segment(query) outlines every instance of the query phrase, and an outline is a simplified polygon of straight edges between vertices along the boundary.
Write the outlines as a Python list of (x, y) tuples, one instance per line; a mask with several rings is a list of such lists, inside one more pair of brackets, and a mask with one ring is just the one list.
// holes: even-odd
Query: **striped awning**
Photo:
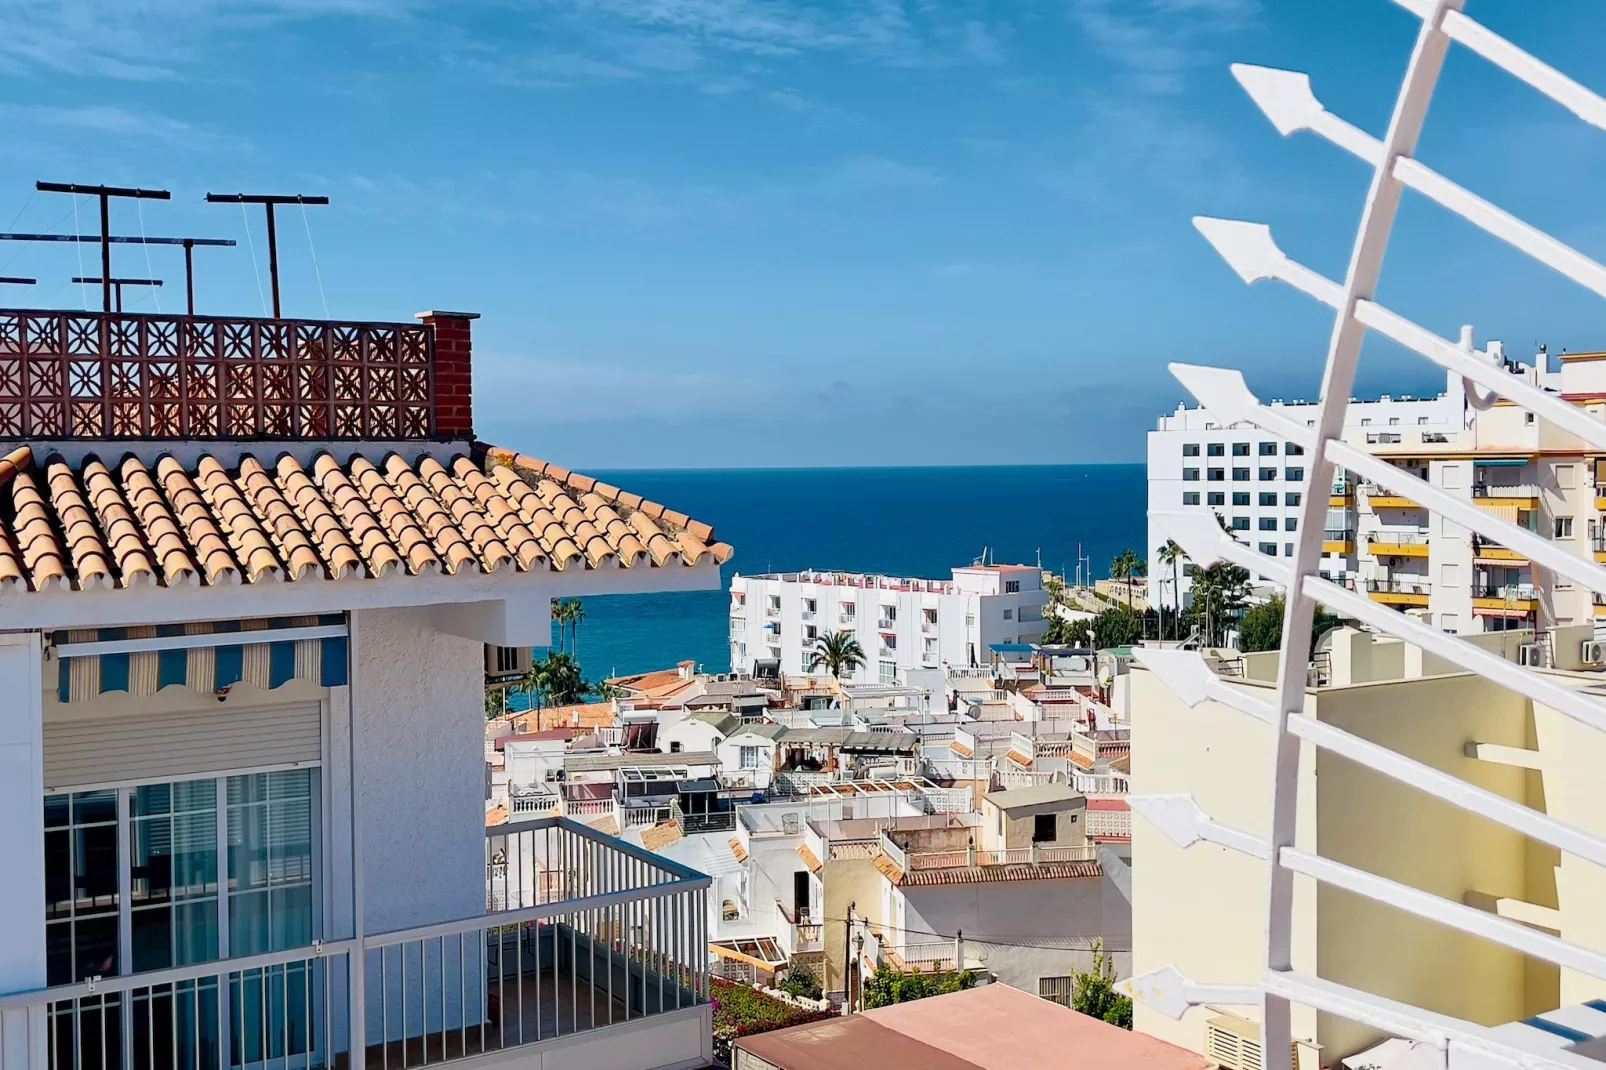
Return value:
[[(347, 636), (326, 634), (332, 628), (346, 625), (342, 613), (329, 615), (61, 631), (52, 634), (52, 643), (61, 650), (57, 696), (62, 703), (83, 702), (109, 692), (124, 692), (137, 697), (151, 696), (168, 686), (182, 686), (209, 695), (242, 681), (268, 691), (299, 679), (327, 687), (347, 684)], [(208, 637), (203, 641), (160, 644), (160, 649), (141, 649), (73, 655), (66, 652), (89, 643), (139, 646), (138, 640), (182, 639)], [(272, 640), (251, 642), (251, 632), (276, 632)], [(296, 630), (316, 630), (315, 637), (295, 638)], [(237, 635), (241, 641), (222, 643), (215, 637)]]

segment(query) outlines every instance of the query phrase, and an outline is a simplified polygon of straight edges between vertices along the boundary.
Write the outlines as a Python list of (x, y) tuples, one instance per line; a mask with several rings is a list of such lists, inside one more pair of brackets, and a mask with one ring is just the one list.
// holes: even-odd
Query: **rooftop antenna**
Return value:
[(330, 204), (328, 196), (249, 194), (228, 194), (206, 193), (206, 201), (210, 203), (259, 204), (265, 206), (269, 257), (270, 278), (273, 303), (273, 318), (281, 318), (281, 308), (276, 251), (275, 208), (279, 205), (289, 204), (323, 206)]
[(100, 277), (103, 293), (103, 312), (112, 312), (112, 279), (110, 249), (111, 243), (109, 212), (110, 197), (138, 199), (171, 200), (170, 191), (127, 187), (119, 187), (37, 181), (35, 189), (39, 191), (99, 197), (101, 232), (98, 240), (101, 246), (101, 273)]
[(123, 312), (123, 286), (138, 286), (158, 288), (164, 285), (162, 280), (156, 279), (130, 278), (75, 277), (71, 281), (75, 284), (93, 284), (109, 285), (115, 293), (115, 311), (119, 313)]
[[(176, 237), (110, 236), (104, 239), (112, 244), (140, 244), (145, 245), (182, 246), (185, 252), (186, 289), (188, 302), (188, 314), (194, 316), (193, 263), (193, 250), (197, 247), (235, 247), (238, 243), (232, 239)], [(68, 235), (25, 233), (0, 233), (0, 241), (76, 243), (99, 243), (102, 239), (93, 235)]]
[(0, 284), (19, 285), (35, 285), (38, 280), (31, 278), (0, 276)]

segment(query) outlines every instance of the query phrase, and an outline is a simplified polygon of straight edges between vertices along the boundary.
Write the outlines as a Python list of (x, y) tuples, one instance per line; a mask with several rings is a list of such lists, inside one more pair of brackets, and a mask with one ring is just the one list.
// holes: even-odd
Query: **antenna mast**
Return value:
[(112, 312), (112, 278), (110, 248), (111, 244), (109, 209), (110, 197), (137, 199), (171, 200), (170, 191), (69, 183), (57, 183), (40, 181), (35, 183), (38, 191), (94, 196), (99, 198), (101, 231), (99, 239), (101, 247), (101, 281), (103, 292), (103, 312)]
[(281, 318), (281, 307), (276, 247), (275, 207), (287, 204), (325, 206), (329, 204), (328, 196), (248, 194), (228, 194), (206, 193), (206, 202), (213, 203), (257, 204), (265, 206), (267, 234), (269, 250), (269, 262), (274, 318)]

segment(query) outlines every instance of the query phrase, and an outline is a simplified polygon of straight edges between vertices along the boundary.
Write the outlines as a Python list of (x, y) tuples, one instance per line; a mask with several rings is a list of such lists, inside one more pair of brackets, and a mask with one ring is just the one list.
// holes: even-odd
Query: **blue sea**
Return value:
[(1143, 464), (1058, 466), (586, 471), (590, 474), (711, 524), (718, 539), (734, 546), (735, 554), (724, 567), (721, 591), (584, 598), (586, 618), (579, 628), (578, 655), (587, 680), (650, 670), (693, 658), (708, 672), (729, 671), (728, 586), (730, 576), (812, 568), (946, 579), (952, 567), (971, 564), (986, 550), (997, 563), (1036, 563), (1068, 575), (1074, 571), (1079, 544), (1097, 577), (1107, 576), (1111, 559), (1129, 547), (1146, 557), (1146, 484)]

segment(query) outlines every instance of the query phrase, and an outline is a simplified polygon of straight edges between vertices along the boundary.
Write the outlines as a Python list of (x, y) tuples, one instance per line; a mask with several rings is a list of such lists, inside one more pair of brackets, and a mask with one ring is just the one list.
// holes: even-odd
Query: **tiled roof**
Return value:
[(1016, 764), (1023, 767), (1028, 768), (1033, 764), (1033, 758), (1012, 749), (1007, 752), (1007, 757)]
[(666, 822), (644, 829), (641, 834), (642, 844), (645, 849), (656, 852), (660, 851), (684, 838), (680, 827), (673, 822)]
[(493, 827), (505, 823), (508, 819), (509, 814), (508, 809), (504, 806), (495, 806), (486, 811), (485, 820), (486, 827)]
[[(593, 703), (579, 703), (527, 711), (513, 715), (511, 719), (521, 732), (530, 735), (566, 730), (571, 731), (613, 726), (618, 714), (610, 702)], [(561, 738), (555, 735), (544, 738)]]
[(972, 748), (955, 740), (950, 742), (949, 747), (952, 752), (962, 758), (968, 759), (972, 757), (974, 752)]
[(1067, 754), (1066, 756), (1072, 763), (1085, 770), (1090, 770), (1094, 768), (1096, 764), (1095, 760), (1074, 751)]
[(1035, 880), (1100, 877), (1104, 873), (1101, 864), (1095, 860), (1080, 861), (1024, 863), (990, 866), (957, 867), (934, 869), (917, 869), (906, 872), (884, 853), (877, 853), (873, 865), (892, 883), (901, 887), (922, 887)]
[(729, 845), (733, 855), (739, 863), (745, 864), (749, 856), (748, 852), (743, 845), (740, 838), (734, 837), (729, 840)]
[(796, 849), (797, 854), (804, 862), (807, 868), (813, 873), (818, 874), (822, 867), (821, 861), (807, 845), (799, 845)]
[(109, 587), (227, 585), (321, 578), (676, 566), (729, 559), (731, 548), (714, 540), (711, 527), (612, 486), (509, 451), (476, 448), (474, 455), (446, 448), (408, 460), (396, 453), (317, 454), (305, 465), (291, 454), (205, 453), (189, 464), (167, 452), (148, 464), (132, 453), (107, 460), (88, 455), (76, 464), (54, 454), (40, 458), (26, 445), (0, 459), (0, 586), (35, 590)]
[(1131, 755), (1129, 753), (1113, 759), (1109, 763), (1109, 769), (1113, 772), (1117, 772), (1130, 775), (1131, 771)]

